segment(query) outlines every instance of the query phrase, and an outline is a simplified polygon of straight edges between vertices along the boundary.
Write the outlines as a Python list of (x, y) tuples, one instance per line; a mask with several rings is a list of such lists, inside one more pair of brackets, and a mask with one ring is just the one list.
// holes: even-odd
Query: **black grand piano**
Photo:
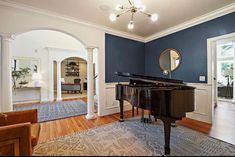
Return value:
[(181, 120), (182, 118), (186, 116), (186, 112), (190, 112), (194, 111), (194, 87), (187, 86), (182, 80), (166, 79), (166, 78), (146, 76), (120, 72), (116, 72), (114, 73), (120, 77), (128, 77), (130, 80), (129, 84), (122, 84), (118, 83), (116, 86), (116, 100), (119, 100), (120, 104), (120, 122), (124, 122), (123, 107), (123, 100), (127, 101), (133, 106), (147, 110), (149, 109), (150, 115), (154, 115), (155, 119), (159, 119), (163, 121), (164, 125), (165, 147), (164, 145), (165, 151), (165, 155), (170, 154), (170, 142), (171, 124), (177, 120)]

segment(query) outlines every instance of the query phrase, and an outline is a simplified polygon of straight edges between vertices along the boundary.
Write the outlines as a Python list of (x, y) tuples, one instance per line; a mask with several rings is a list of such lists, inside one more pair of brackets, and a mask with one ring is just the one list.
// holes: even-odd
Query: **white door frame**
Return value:
[(225, 35), (219, 36), (212, 38), (207, 39), (207, 82), (212, 85), (212, 105), (211, 109), (212, 109), (209, 116), (211, 117), (212, 122), (213, 124), (214, 108), (214, 104), (217, 104), (217, 86), (216, 79), (217, 61), (216, 54), (217, 50), (216, 45), (218, 41), (222, 41), (231, 40), (235, 39), (235, 33), (230, 33)]
[(1, 74), (2, 68), (2, 58), (1, 60), (2, 56), (2, 37), (0, 33), (0, 113), (2, 110), (2, 72)]

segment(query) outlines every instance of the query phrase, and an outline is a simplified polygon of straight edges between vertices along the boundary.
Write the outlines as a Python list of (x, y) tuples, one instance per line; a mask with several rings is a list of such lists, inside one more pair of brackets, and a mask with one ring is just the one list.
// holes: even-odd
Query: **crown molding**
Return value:
[(109, 27), (104, 26), (89, 22), (76, 18), (71, 17), (57, 13), (50, 11), (45, 10), (14, 2), (12, 2), (8, 0), (0, 0), (0, 5), (14, 8), (30, 12), (36, 13), (42, 15), (59, 19), (91, 27), (100, 30), (105, 31), (105, 34), (106, 33), (138, 41), (146, 43), (165, 36), (178, 32), (183, 30), (197, 25), (214, 19), (225, 15), (230, 13), (235, 12), (235, 3), (226, 6), (201, 16), (195, 18), (180, 24), (162, 31), (145, 38), (140, 36), (131, 34), (126, 32), (113, 29)]
[(87, 22), (87, 21), (81, 19), (75, 18), (61, 14), (54, 12), (30, 6), (22, 4), (21, 4), (7, 0), (0, 0), (0, 5), (10, 7), (21, 10), (31, 12), (42, 15), (59, 19), (71, 22), (82, 25), (87, 26), (100, 30), (104, 31), (107, 33), (119, 36), (138, 41), (143, 42), (145, 41), (145, 38), (140, 36), (131, 34), (126, 32), (113, 29), (112, 28), (101, 25), (96, 24), (91, 22)]
[(183, 23), (170, 28), (157, 33), (146, 38), (145, 39), (145, 43), (149, 42), (162, 37), (175, 33), (180, 31), (197, 25), (214, 19), (225, 15), (230, 13), (235, 12), (235, 3), (233, 3), (231, 4), (226, 6), (219, 9), (213, 11), (204, 15), (197, 17), (191, 20), (187, 21)]

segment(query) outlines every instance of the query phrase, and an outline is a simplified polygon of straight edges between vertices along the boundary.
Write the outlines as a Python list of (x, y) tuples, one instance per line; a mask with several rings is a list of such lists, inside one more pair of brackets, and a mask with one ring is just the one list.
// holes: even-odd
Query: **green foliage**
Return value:
[[(29, 74), (30, 70), (30, 68), (26, 67), (28, 68), (21, 68), (18, 70), (12, 70), (12, 77), (13, 83), (13, 87), (16, 87), (16, 82), (21, 79), (25, 79), (25, 77)], [(28, 83), (27, 81), (23, 80), (18, 84), (23, 85), (24, 85)]]
[(233, 63), (222, 63), (222, 70), (234, 69), (233, 68)]
[(227, 45), (223, 45), (222, 48), (224, 51), (231, 50), (229, 49), (233, 48), (233, 45), (231, 44)]
[[(222, 71), (232, 69), (233, 71), (233, 63), (222, 63), (222, 68), (221, 66), (222, 70)], [(231, 76), (225, 76), (226, 78), (229, 77), (231, 81), (232, 79), (233, 81), (233, 75), (229, 75)]]

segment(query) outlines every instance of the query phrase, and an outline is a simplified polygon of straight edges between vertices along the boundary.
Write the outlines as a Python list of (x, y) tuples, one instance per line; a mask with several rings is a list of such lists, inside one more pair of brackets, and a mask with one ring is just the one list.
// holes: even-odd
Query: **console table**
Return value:
[(13, 104), (29, 103), (36, 102), (40, 102), (41, 100), (41, 87), (16, 87), (18, 88), (13, 88)]

